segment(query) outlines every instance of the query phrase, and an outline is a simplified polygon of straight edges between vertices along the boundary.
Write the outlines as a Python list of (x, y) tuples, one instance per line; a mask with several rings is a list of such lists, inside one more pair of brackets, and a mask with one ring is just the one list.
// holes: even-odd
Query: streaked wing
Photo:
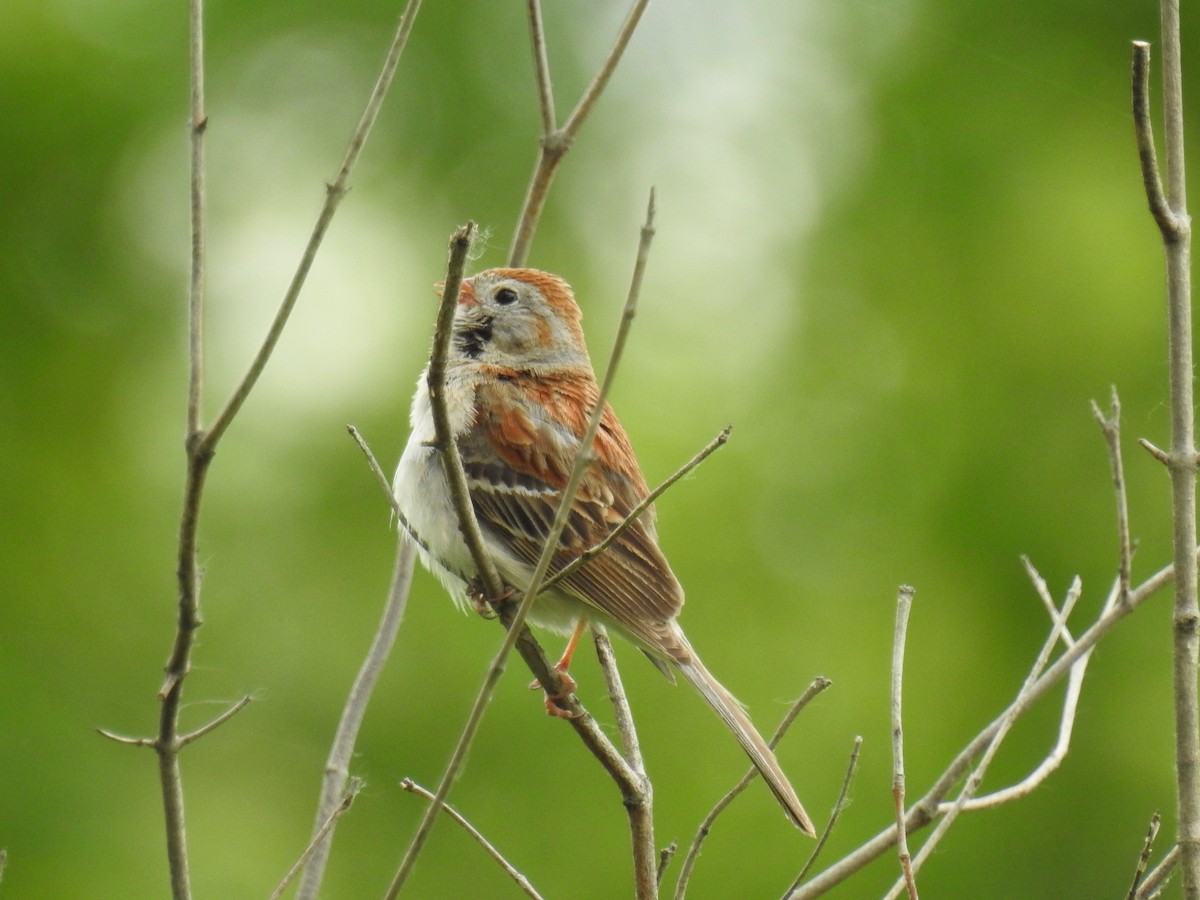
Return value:
[[(478, 420), (459, 441), (474, 506), (482, 525), (532, 567), (541, 553), (586, 422), (598, 393), (593, 379), (532, 379), (513, 374), (510, 380), (498, 379), (481, 384), (477, 400)], [(562, 581), (562, 587), (653, 646), (662, 645), (663, 623), (675, 617), (683, 603), (683, 592), (656, 542), (652, 509), (627, 528), (607, 550)], [(628, 440), (611, 410), (607, 408), (596, 441), (600, 458), (585, 476), (549, 569), (553, 574), (604, 539), (648, 492)]]

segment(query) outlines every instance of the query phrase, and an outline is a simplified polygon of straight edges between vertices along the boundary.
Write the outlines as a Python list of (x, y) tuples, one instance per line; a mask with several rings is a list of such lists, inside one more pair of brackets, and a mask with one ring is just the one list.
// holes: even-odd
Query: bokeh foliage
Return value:
[[(888, 667), (895, 586), (917, 586), (907, 669), (908, 782), (915, 795), (1016, 689), (1048, 623), (1016, 560), (1027, 552), (1058, 593), (1081, 574), (1080, 622), (1096, 612), (1116, 566), (1107, 457), (1086, 403), (1121, 388), (1138, 578), (1169, 560), (1168, 481), (1133, 439), (1168, 440), (1159, 243), (1141, 192), (1127, 109), (1129, 40), (1157, 36), (1154, 3), (1035, 2), (683, 3), (655, 0), (611, 87), (563, 168), (530, 260), (576, 285), (597, 359), (615, 328), (648, 187), (659, 189), (659, 232), (615, 403), (654, 482), (732, 420), (733, 442), (659, 504), (664, 544), (691, 598), (682, 620), (698, 649), (767, 729), (816, 673), (836, 682), (798, 724), (780, 756), (818, 820), (833, 802), (854, 734), (865, 736), (860, 773), (828, 859), (878, 830), (889, 818)], [(186, 238), (186, 18), (183, 4), (10, 0), (0, 6), (0, 323), (0, 440), (6, 472), (0, 483), (0, 844), (10, 852), (4, 887), (15, 897), (161, 897), (167, 884), (153, 756), (101, 741), (93, 727), (148, 734), (174, 619), (173, 551), (182, 479)], [(409, 390), (424, 360), (448, 233), (469, 217), (493, 231), (477, 266), (501, 264), (535, 153), (538, 122), (522, 3), (426, 4), (379, 126), (275, 360), (213, 463), (202, 526), (205, 619), (185, 719), (198, 725), (245, 692), (258, 701), (183, 757), (197, 896), (265, 896), (306, 842), (327, 741), (382, 604), (394, 541), (385, 504), (342, 427), (355, 422), (388, 465), (404, 445)], [(238, 4), (209, 3), (210, 415), (244, 367), (285, 286), (400, 10), (380, 2)], [(1126, 888), (1151, 811), (1173, 824), (1169, 601), (1164, 594), (1108, 638), (1092, 662), (1070, 758), (1044, 790), (1012, 808), (965, 817), (919, 880), (932, 897), (1116, 896)], [(452, 800), (550, 896), (612, 897), (628, 892), (626, 821), (616, 793), (565, 727), (545, 718), (514, 662)], [(375, 896), (387, 881), (420, 810), (398, 780), (435, 781), (499, 635), (496, 626), (460, 616), (422, 573), (394, 657), (369, 714), (355, 767), (369, 785), (338, 833), (327, 896)], [(656, 792), (659, 841), (688, 840), (700, 816), (742, 770), (743, 758), (702, 704), (626, 651), (624, 668)], [(721, 821), (693, 879), (694, 896), (770, 896), (781, 891), (808, 850), (757, 788)], [(545, 3), (561, 115), (569, 109), (624, 15), (624, 3)], [(511, 895), (514, 891), (453, 826), (440, 825), (412, 883), (414, 896)], [(1016, 729), (989, 782), (1021, 776), (1051, 744), (1056, 712), (1049, 706)], [(876, 896), (896, 873), (885, 860), (835, 896)], [(591, 661), (578, 669), (585, 704), (606, 715)]]

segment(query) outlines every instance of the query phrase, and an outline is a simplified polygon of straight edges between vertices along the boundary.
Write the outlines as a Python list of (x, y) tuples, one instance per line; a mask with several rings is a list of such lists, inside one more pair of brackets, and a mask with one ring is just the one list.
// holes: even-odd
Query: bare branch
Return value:
[(1176, 844), (1168, 852), (1160, 863), (1144, 878), (1137, 894), (1137, 900), (1151, 900), (1160, 896), (1162, 891), (1178, 866), (1180, 858), (1180, 848)]
[(1134, 128), (1144, 187), (1151, 213), (1158, 225), (1165, 240), (1171, 239), (1178, 227), (1163, 190), (1156, 154), (1149, 96), (1150, 44), (1143, 41), (1134, 41), (1131, 74)]
[(1117, 506), (1117, 521), (1119, 562), (1118, 575), (1120, 590), (1120, 602), (1124, 602), (1128, 594), (1131, 578), (1133, 547), (1130, 528), (1127, 496), (1120, 443), (1120, 400), (1115, 384), (1111, 389), (1109, 414), (1105, 416), (1095, 402), (1091, 404), (1094, 417), (1100, 426), (1109, 452), (1110, 466)]
[(678, 849), (677, 841), (673, 841), (660, 851), (658, 863), (657, 880), (660, 887), (670, 862), (674, 857)]
[(349, 179), (375, 123), (394, 76), (422, 0), (408, 0), (379, 75), (348, 146), (337, 176), (327, 187), (325, 200), (296, 270), (274, 319), (257, 353), (241, 381), (236, 387), (204, 439), (208, 449), (212, 450), (241, 408), (264, 369), (294, 308), (325, 235), (341, 201), (349, 190)]
[(1143, 438), (1139, 438), (1138, 443), (1157, 460), (1165, 466), (1171, 466), (1171, 457), (1167, 452), (1162, 450), (1147, 439)]
[(247, 706), (253, 699), (249, 694), (241, 698), (223, 713), (205, 725), (186, 734), (179, 736), (177, 745), (181, 748), (206, 735), (222, 725)]
[(636, 798), (625, 802), (630, 822), (636, 896), (640, 898), (657, 898), (659, 883), (659, 866), (654, 842), (653, 795), (651, 784), (647, 776), (633, 717), (616, 662), (611, 643), (603, 626), (593, 622), (594, 641), (601, 669), (612, 705), (625, 759), (642, 782), (642, 790)]
[(205, 138), (207, 127), (207, 116), (205, 108), (203, 11), (203, 0), (193, 0), (189, 5), (190, 134), (190, 216), (191, 250), (188, 309), (188, 335), (189, 365), (186, 431), (189, 441), (200, 434), (204, 369), (204, 314), (206, 255), (206, 187)]
[[(348, 781), (352, 786), (356, 780), (349, 777), (349, 768), (357, 739), (369, 702), (392, 648), (406, 609), (414, 567), (415, 547), (410, 540), (400, 537), (387, 599), (379, 626), (352, 686), (342, 712), (325, 766), (311, 849), (297, 894), (297, 900), (314, 900), (319, 894), (337, 820), (334, 814), (346, 795)], [(371, 454), (363, 443), (364, 452)]]
[[(687, 852), (674, 894), (675, 900), (682, 900), (685, 894), (702, 846), (709, 834), (716, 820), (759, 774), (757, 767), (750, 766), (739, 780), (713, 807), (702, 820)], [(818, 676), (789, 708), (767, 744), (772, 749), (776, 748), (801, 711), (819, 694), (833, 684), (829, 679)]]
[(554, 107), (553, 88), (550, 76), (542, 14), (540, 0), (527, 0), (531, 38), (542, 123), (544, 135), (549, 135), (555, 130), (557, 120)]
[(364, 784), (360, 778), (352, 778), (343, 791), (340, 800), (319, 825), (308, 846), (289, 870), (270, 896), (270, 900), (279, 900), (295, 878), (325, 842), (339, 818), (347, 812)]
[(1167, 304), (1171, 427), (1171, 448), (1166, 460), (1172, 486), (1173, 545), (1175, 570), (1173, 621), (1176, 783), (1178, 808), (1178, 831), (1184, 896), (1191, 900), (1200, 899), (1200, 691), (1196, 682), (1200, 660), (1200, 604), (1197, 597), (1198, 570), (1194, 551), (1197, 537), (1196, 454), (1191, 276), (1191, 221), (1187, 212), (1179, 0), (1160, 0), (1163, 67), (1163, 109), (1166, 180), (1165, 198), (1152, 164), (1153, 143), (1147, 97), (1149, 47), (1143, 42), (1135, 43), (1132, 81), (1135, 130), (1149, 204), (1163, 240), (1167, 277)]
[(805, 865), (785, 894), (789, 894), (797, 888), (812, 868), (828, 840), (842, 812), (848, 804), (849, 789), (856, 771), (860, 756), (863, 740), (862, 736), (856, 736), (852, 748), (841, 788), (831, 815)]
[[(460, 813), (452, 806), (442, 803), (441, 810), (458, 824), (492, 857), (527, 896), (540, 900), (541, 896), (524, 875), (503, 856), (494, 845), (490, 842)], [(401, 788), (431, 801), (435, 799), (435, 794), (407, 777), (400, 782)]]
[(624, 520), (599, 543), (585, 551), (578, 557), (545, 581), (541, 590), (545, 591), (583, 566), (603, 552), (631, 525), (669, 488), (696, 468), (714, 452), (727, 442), (732, 430), (732, 425), (727, 425), (715, 438), (675, 472), (653, 490), (631, 510)]
[(1130, 889), (1127, 893), (1127, 900), (1137, 900), (1140, 885), (1145, 875), (1153, 848), (1154, 842), (1160, 829), (1161, 819), (1159, 812), (1155, 811), (1152, 815)]
[[(1114, 586), (1102, 612), (1095, 622), (1026, 689), (1021, 691), (1011, 704), (964, 747), (925, 795), (909, 808), (905, 829), (910, 833), (927, 825), (938, 815), (939, 805), (970, 768), (972, 761), (985, 751), (1006, 720), (1019, 718), (1070, 672), (1072, 667), (1121, 621), (1142, 605), (1147, 599), (1173, 579), (1175, 566), (1166, 566), (1131, 590), (1128, 604), (1117, 604), (1118, 587)], [(896, 835), (895, 826), (889, 826), (808, 882), (800, 886), (789, 895), (796, 900), (817, 897), (845, 880), (894, 846)]]
[(907, 833), (905, 825), (905, 782), (903, 750), (902, 699), (903, 689), (903, 670), (908, 620), (915, 591), (912, 587), (904, 585), (899, 588), (893, 643), (891, 688), (891, 723), (893, 762), (893, 775), (892, 792), (895, 811), (898, 858), (903, 878), (910, 900), (917, 900), (918, 896), (913, 866), (907, 843)]
[(534, 52), (543, 122), (539, 155), (528, 187), (508, 258), (509, 266), (523, 266), (528, 258), (529, 249), (558, 166), (610, 79), (646, 7), (648, 0), (635, 0), (608, 55), (562, 128), (554, 128), (553, 108), (547, 105), (549, 77), (544, 55), (544, 38), (541, 33), (540, 6), (530, 0), (531, 30), (535, 46)]

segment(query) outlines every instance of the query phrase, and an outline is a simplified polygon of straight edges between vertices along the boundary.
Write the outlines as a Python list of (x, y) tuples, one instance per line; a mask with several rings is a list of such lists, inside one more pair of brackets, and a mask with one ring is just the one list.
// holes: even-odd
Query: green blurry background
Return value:
[[(832, 808), (854, 735), (865, 738), (852, 802), (826, 852), (830, 862), (889, 821), (888, 671), (896, 585), (915, 584), (905, 698), (909, 792), (916, 797), (1017, 688), (1048, 626), (1017, 559), (1028, 552), (1059, 597), (1077, 572), (1086, 586), (1076, 621), (1094, 617), (1115, 569), (1114, 507), (1105, 450), (1087, 404), (1121, 388), (1138, 579), (1169, 560), (1168, 480), (1134, 439), (1169, 440), (1161, 255), (1141, 190), (1127, 108), (1130, 39), (1157, 39), (1156, 4), (1077, 0), (721, 3), (654, 0), (607, 93), (563, 166), (529, 262), (567, 276), (583, 300), (594, 356), (605, 359), (627, 283), (648, 188), (658, 187), (659, 231), (614, 401), (654, 483), (732, 421), (732, 443), (659, 504), (664, 544), (690, 596), (682, 622), (708, 662), (767, 729), (816, 674), (835, 682), (802, 718), (779, 755), (816, 819)], [(0, 843), (8, 852), (7, 897), (151, 898), (168, 892), (154, 756), (102, 740), (94, 727), (149, 734), (175, 615), (173, 558), (183, 474), (187, 180), (185, 6), (143, 0), (6, 0), (0, 7), (0, 522)], [(306, 843), (329, 737), (381, 609), (395, 544), (387, 506), (343, 427), (354, 422), (390, 469), (406, 439), (408, 398), (426, 352), (449, 231), (470, 217), (492, 231), (476, 267), (502, 264), (535, 153), (538, 123), (523, 3), (426, 3), (379, 124), (273, 363), (219, 449), (205, 498), (201, 545), (205, 616), (183, 718), (193, 728), (248, 692), (257, 702), (184, 756), (193, 881), (198, 897), (265, 897)], [(398, 3), (212, 2), (208, 16), (210, 260), (208, 416), (243, 372), (284, 289), (391, 37)], [(1109, 637), (1093, 659), (1066, 765), (1029, 800), (962, 819), (919, 878), (930, 897), (1114, 897), (1125, 892), (1152, 811), (1174, 832), (1169, 601), (1164, 593)], [(628, 896), (627, 820), (614, 789), (564, 725), (548, 719), (514, 663), (495, 698), (453, 800), (550, 897)], [(436, 781), (501, 631), (458, 612), (421, 572), (396, 649), (366, 721), (354, 767), (368, 785), (337, 835), (325, 895), (379, 896), (422, 810), (398, 780)], [(658, 840), (688, 842), (702, 814), (744, 769), (744, 758), (696, 696), (671, 686), (625, 646), (625, 672), (656, 794)], [(756, 786), (718, 824), (692, 882), (694, 897), (777, 896), (810, 850)], [(545, 2), (560, 117), (566, 114), (617, 30), (624, 2)], [(411, 884), (412, 897), (513, 896), (517, 892), (455, 827), (440, 823)], [(1028, 772), (1054, 740), (1054, 700), (1016, 728), (987, 781), (996, 787)], [(896, 874), (885, 859), (833, 895), (877, 897)], [(585, 704), (609, 721), (595, 664), (585, 652), (577, 671)], [(1192, 23), (1184, 61), (1199, 60)], [(1200, 96), (1194, 65), (1184, 94)]]

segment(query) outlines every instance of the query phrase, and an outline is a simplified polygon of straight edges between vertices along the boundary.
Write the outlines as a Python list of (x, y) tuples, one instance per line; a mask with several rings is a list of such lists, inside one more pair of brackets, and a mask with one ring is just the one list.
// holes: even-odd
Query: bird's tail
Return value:
[(707, 669), (689, 646), (684, 661), (677, 662), (680, 672), (700, 693), (734, 735), (770, 788), (792, 822), (805, 834), (812, 837), (816, 836), (815, 828), (771, 750), (739, 703)]

